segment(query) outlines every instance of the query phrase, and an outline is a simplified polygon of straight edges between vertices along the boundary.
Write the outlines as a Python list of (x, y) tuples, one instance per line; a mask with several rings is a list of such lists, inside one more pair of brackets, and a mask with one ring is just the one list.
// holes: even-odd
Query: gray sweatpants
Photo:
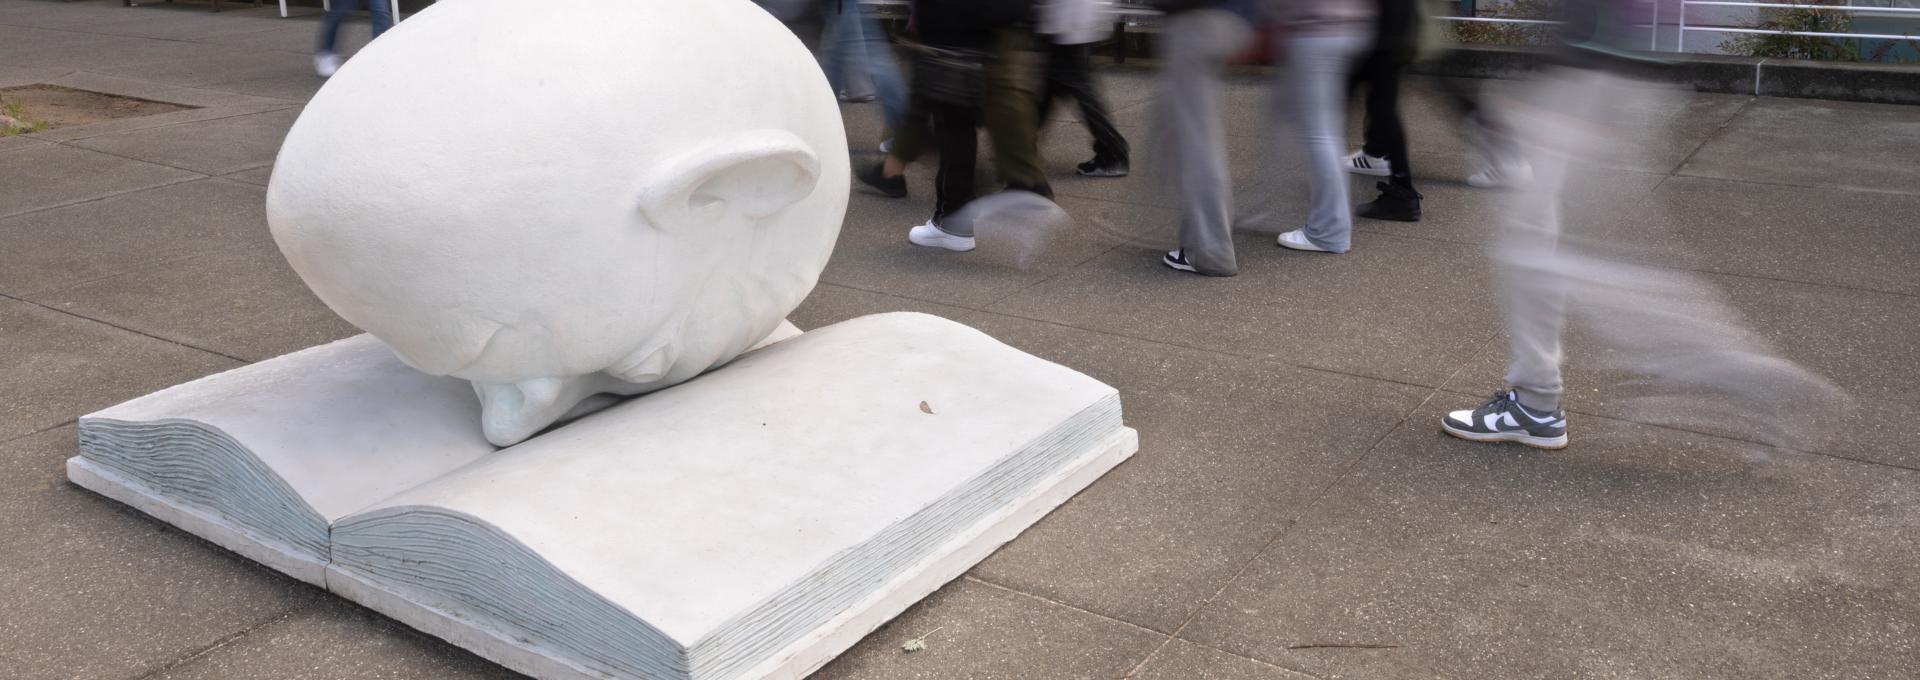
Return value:
[(1351, 245), (1352, 220), (1347, 177), (1342, 161), (1347, 149), (1344, 136), (1349, 77), (1371, 43), (1371, 36), (1358, 32), (1347, 34), (1321, 33), (1293, 36), (1286, 39), (1286, 64), (1279, 70), (1273, 105), (1290, 120), (1307, 164), (1311, 181), (1311, 208), (1304, 228), (1307, 239), (1315, 245), (1337, 253), (1348, 251)]
[(1221, 78), (1226, 59), (1244, 48), (1253, 37), (1252, 27), (1238, 16), (1224, 10), (1195, 10), (1170, 15), (1164, 25), (1161, 69), (1162, 91), (1158, 106), (1159, 134), (1166, 135), (1170, 179), (1180, 194), (1179, 246), (1188, 262), (1203, 273), (1219, 275), (1238, 273), (1231, 233), (1233, 186), (1226, 157)]
[(1591, 157), (1605, 141), (1602, 109), (1619, 90), (1617, 78), (1599, 71), (1558, 68), (1547, 70), (1532, 84), (1541, 107), (1515, 117), (1516, 133), (1535, 171), (1534, 183), (1514, 195), (1505, 213), (1504, 227), (1493, 249), (1510, 340), (1510, 363), (1506, 378), (1523, 405), (1538, 410), (1557, 410), (1562, 392), (1562, 342), (1569, 283), (1569, 258), (1559, 250), (1562, 230), (1561, 195), (1576, 158)]

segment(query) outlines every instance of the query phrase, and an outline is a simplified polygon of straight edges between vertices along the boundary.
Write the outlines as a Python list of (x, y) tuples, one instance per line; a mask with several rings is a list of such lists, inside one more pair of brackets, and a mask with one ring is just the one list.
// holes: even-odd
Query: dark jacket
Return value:
[(921, 41), (932, 46), (983, 49), (991, 45), (994, 30), (1030, 24), (1035, 20), (1035, 0), (913, 0), (910, 25)]
[(1376, 50), (1402, 56), (1408, 60), (1413, 59), (1417, 51), (1421, 29), (1420, 17), (1416, 3), (1423, 0), (1379, 0), (1379, 11), (1375, 46)]

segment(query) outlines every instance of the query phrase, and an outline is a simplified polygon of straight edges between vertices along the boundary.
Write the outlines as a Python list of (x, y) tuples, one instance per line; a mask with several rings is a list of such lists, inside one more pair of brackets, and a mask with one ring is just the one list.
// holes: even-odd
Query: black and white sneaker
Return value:
[(1185, 258), (1182, 250), (1174, 250), (1168, 252), (1163, 256), (1162, 261), (1165, 266), (1177, 270), (1192, 273), (1198, 273), (1197, 269), (1187, 262)]
[(1387, 158), (1367, 154), (1363, 149), (1346, 156), (1345, 161), (1347, 171), (1354, 174), (1385, 177), (1390, 175), (1391, 167)]
[(1567, 422), (1563, 409), (1547, 413), (1537, 412), (1520, 404), (1513, 391), (1509, 390), (1495, 395), (1490, 401), (1476, 409), (1453, 411), (1443, 418), (1442, 425), (1443, 431), (1455, 437), (1476, 442), (1516, 442), (1531, 447), (1545, 449), (1563, 449), (1568, 445)]

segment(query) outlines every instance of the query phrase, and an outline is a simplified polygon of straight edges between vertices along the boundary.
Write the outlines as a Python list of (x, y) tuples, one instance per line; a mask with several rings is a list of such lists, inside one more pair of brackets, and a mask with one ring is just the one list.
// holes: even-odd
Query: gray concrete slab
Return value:
[(198, 174), (180, 169), (68, 146), (37, 143), (0, 155), (0, 218), (107, 196), (177, 183), (197, 178)]
[(1901, 677), (1920, 663), (1920, 649), (1909, 644), (1916, 602), (1911, 563), (1920, 541), (1908, 528), (1920, 519), (1920, 473), (1773, 450), (1728, 440), (1587, 417), (1575, 448), (1557, 454), (1453, 441), (1433, 425), (1446, 406), (1435, 405), (1397, 433), (1188, 627), (1182, 637), (1325, 677), (1403, 678), (1666, 677), (1711, 678)]
[(1132, 677), (1138, 680), (1311, 680), (1314, 676), (1292, 671), (1269, 663), (1231, 654), (1176, 638), (1153, 657)]
[(84, 414), (179, 383), (238, 366), (240, 362), (11, 299), (0, 299), (0, 346), (7, 348), (0, 356), (0, 440), (36, 432), (71, 421)]
[(251, 631), (244, 637), (150, 677), (154, 680), (223, 680), (239, 678), (272, 678), (276, 680), (310, 680), (355, 678), (404, 680), (417, 678), (510, 680), (524, 677), (434, 638), (413, 631), (403, 625), (346, 602), (329, 598)]
[(820, 284), (787, 319), (804, 331), (817, 328), (866, 315), (902, 311), (918, 312), (958, 320), (963, 320), (979, 313), (970, 310), (830, 284)]
[(294, 74), (312, 76), (313, 61), (310, 54), (299, 54), (277, 51), (246, 51), (236, 50), (236, 54), (223, 54), (191, 59), (121, 65), (101, 70), (105, 73), (126, 78), (189, 86), (201, 86), (212, 83)]
[(14, 48), (0, 55), (12, 66), (58, 66), (81, 70), (99, 69), (134, 63), (200, 58), (221, 55), (226, 48), (192, 42), (67, 32), (67, 37), (56, 44), (29, 48)]
[(1920, 196), (1822, 188), (1790, 187), (1677, 176), (1665, 182), (1606, 233), (1605, 242), (1626, 251), (1623, 257), (1664, 266), (1920, 295)]
[(281, 72), (212, 81), (203, 86), (209, 89), (300, 102), (308, 101), (324, 84), (326, 80), (315, 75), (310, 58), (305, 67)]
[[(887, 624), (813, 676), (814, 680), (915, 680), (1001, 678), (1120, 678), (1136, 666), (1166, 639), (1163, 635), (1014, 592), (964, 579), (950, 584)], [(925, 635), (925, 650), (909, 653), (902, 650), (903, 642)]]
[[(317, 7), (300, 14), (303, 8), (290, 7), (291, 17), (272, 30), (240, 34), (232, 34), (210, 37), (204, 42), (252, 50), (275, 51), (306, 55), (311, 55), (315, 48), (320, 24)], [(336, 49), (342, 54), (351, 54), (371, 41), (370, 28), (365, 22), (356, 21), (348, 23), (339, 35)]]
[[(254, 107), (284, 107), (290, 105), (289, 101), (177, 85), (145, 79), (94, 72), (82, 71), (62, 75), (39, 82), (79, 89), (203, 108), (233, 111)], [(160, 62), (155, 66), (170, 66), (183, 62)], [(152, 116), (133, 120), (148, 120), (162, 116)]]
[(0, 252), (0, 293), (24, 295), (54, 291), (88, 281), (173, 262), (245, 244), (271, 244), (264, 213), (264, 189), (255, 186), (209, 179), (138, 191), (0, 221), (0, 238), (9, 246)]
[(1277, 248), (1268, 235), (1241, 231), (1236, 237), (1241, 273), (1231, 278), (1202, 277), (1173, 271), (1158, 263), (1159, 252), (1127, 246), (991, 307), (989, 311), (1290, 364), (1433, 387), (1458, 370), (1457, 363), (1478, 355), (1480, 347), (1496, 331), (1499, 316), (1489, 307), (1459, 304), (1487, 289), (1484, 258), (1479, 248), (1363, 232), (1356, 234), (1354, 249), (1346, 254), (1304, 253)]
[(263, 166), (236, 172), (221, 176), (224, 179), (264, 187), (269, 186), (273, 168), (272, 166)]
[(1911, 160), (1920, 156), (1920, 118), (1910, 106), (1794, 99), (1758, 98), (1678, 170), (1678, 174), (1791, 185), (1863, 189), (1913, 194), (1920, 193), (1920, 165)]
[(208, 3), (145, 3), (110, 19), (68, 26), (69, 29), (103, 34), (171, 40), (196, 41), (220, 35), (241, 34), (277, 28), (280, 20), (277, 14), (277, 3), (268, 3), (260, 8), (253, 8), (251, 1), (225, 2), (220, 13), (210, 12)]
[(278, 151), (280, 142), (299, 114), (299, 109), (284, 109), (211, 120), (188, 127), (143, 130), (91, 137), (73, 143), (77, 146), (213, 175), (223, 174), (272, 163)]
[(222, 354), (257, 361), (358, 334), (362, 332), (339, 318), (313, 295), (287, 265), (277, 248), (269, 244), (229, 249), (34, 296), (33, 300), (77, 315)]
[[(70, 69), (55, 66), (29, 67), (19, 67), (8, 65), (0, 65), (0, 88), (6, 88), (39, 83), (51, 78), (74, 72)], [(0, 44), (10, 39), (4, 32), (5, 27), (0, 25)]]
[[(1727, 391), (1701, 389), (1681, 390), (1682, 385), (1641, 386), (1635, 383), (1636, 355), (1609, 344), (1588, 324), (1608, 322), (1580, 316), (1567, 332), (1567, 405), (1575, 411), (1669, 425), (1740, 438), (1761, 440), (1849, 458), (1920, 468), (1920, 452), (1912, 444), (1920, 435), (1920, 345), (1913, 342), (1915, 319), (1920, 317), (1920, 298), (1746, 277), (1699, 275), (1698, 280), (1718, 291), (1760, 339), (1780, 356), (1838, 385), (1852, 400), (1820, 399), (1772, 385), (1749, 385), (1732, 397)], [(1484, 395), (1499, 389), (1507, 354), (1504, 340), (1495, 341), (1448, 385), (1454, 391)], [(1693, 394), (1701, 400), (1693, 410), (1656, 407), (1645, 398), (1668, 393)], [(1791, 418), (1761, 417), (1770, 411), (1748, 408), (1725, 414), (1725, 404), (1769, 404), (1773, 394), (1791, 394), (1804, 400), (1773, 404), (1772, 411)], [(1775, 427), (1787, 427), (1784, 432), (1769, 434)]]
[[(0, 445), (0, 533), (0, 638), (0, 665), (9, 679), (138, 678), (325, 597), (322, 593), (65, 482), (63, 461), (77, 452), (75, 428), (62, 427)], [(179, 361), (180, 357), (120, 355), (94, 357), (128, 364)], [(0, 327), (10, 326), (9, 303), (0, 303)], [(10, 369), (1, 384), (12, 386), (18, 378)]]
[(977, 567), (974, 574), (987, 581), (1167, 633), (1175, 631), (1205, 599), (1219, 590), (1270, 540), (1300, 515), (1312, 499), (1431, 392), (1427, 389), (1335, 375), (994, 315), (981, 315), (966, 322), (1013, 346), (1080, 370), (1121, 390), (1126, 421), (1141, 432), (1141, 452)]

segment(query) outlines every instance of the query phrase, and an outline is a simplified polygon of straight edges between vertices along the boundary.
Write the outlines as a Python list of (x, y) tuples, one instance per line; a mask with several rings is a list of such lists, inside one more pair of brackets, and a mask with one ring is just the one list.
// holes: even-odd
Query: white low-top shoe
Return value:
[(940, 248), (957, 252), (964, 252), (974, 250), (976, 246), (974, 237), (959, 236), (948, 233), (935, 226), (930, 219), (927, 223), (913, 227), (909, 232), (908, 239), (912, 244), (925, 247)]
[(333, 76), (341, 66), (342, 61), (336, 54), (330, 53), (315, 54), (314, 61), (316, 74), (321, 77), (326, 78)]
[(1350, 173), (1369, 176), (1389, 176), (1391, 171), (1390, 161), (1383, 157), (1369, 155), (1363, 150), (1359, 150), (1345, 157), (1345, 169)]
[(1333, 252), (1314, 244), (1305, 236), (1304, 229), (1297, 229), (1292, 231), (1285, 232), (1278, 235), (1277, 242), (1279, 246), (1295, 250), (1314, 252)]

